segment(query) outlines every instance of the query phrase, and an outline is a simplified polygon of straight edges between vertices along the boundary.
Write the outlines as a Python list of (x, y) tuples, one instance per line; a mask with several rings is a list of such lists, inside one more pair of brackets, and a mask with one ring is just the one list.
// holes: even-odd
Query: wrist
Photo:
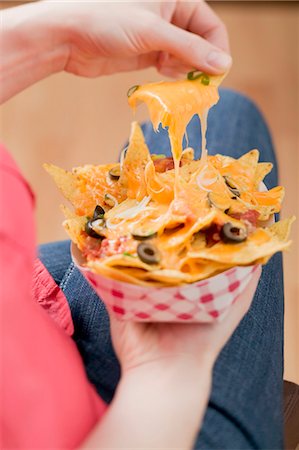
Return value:
[[(163, 448), (163, 442), (167, 442), (168, 447), (191, 448), (200, 427), (207, 404), (211, 388), (212, 374), (211, 364), (201, 363), (185, 356), (177, 358), (164, 358), (160, 361), (152, 361), (137, 367), (132, 368), (124, 372), (118, 387), (112, 408), (112, 414), (115, 407), (126, 411), (126, 418), (130, 424), (130, 416), (133, 424), (137, 416), (145, 426), (141, 426), (142, 432), (138, 438), (139, 434), (136, 430), (137, 447), (146, 441), (153, 448), (159, 447)], [(148, 422), (158, 430), (156, 435), (145, 436)]]
[(209, 388), (212, 377), (212, 365), (209, 360), (198, 360), (188, 355), (183, 354), (181, 355), (171, 356), (145, 362), (140, 365), (122, 370), (121, 384), (133, 384), (136, 382), (157, 388), (158, 385), (165, 393), (176, 391), (179, 395), (183, 393), (192, 395), (198, 391), (199, 386), (203, 383)]
[(164, 358), (162, 360), (150, 361), (137, 367), (131, 368), (123, 372), (120, 384), (120, 390), (133, 393), (139, 397), (138, 393), (150, 402), (154, 402), (156, 406), (153, 410), (165, 408), (171, 414), (178, 418), (185, 417), (188, 422), (188, 427), (198, 429), (201, 413), (208, 400), (212, 381), (212, 365), (205, 361), (198, 361), (188, 355), (182, 355), (174, 357)]
[(151, 361), (126, 370), (123, 374), (115, 395), (111, 404), (102, 420), (87, 443), (85, 449), (101, 444), (101, 448), (171, 448), (192, 449), (203, 418), (209, 396), (211, 383), (211, 364), (200, 364), (188, 357), (182, 358), (172, 357), (157, 361)]
[(150, 371), (165, 373), (166, 376), (171, 377), (175, 380), (183, 376), (190, 378), (190, 381), (194, 381), (198, 380), (198, 375), (203, 374), (211, 375), (215, 359), (212, 355), (205, 353), (198, 355), (198, 357), (188, 353), (182, 352), (173, 354), (165, 355), (158, 357), (153, 356), (152, 359), (147, 356), (144, 361), (140, 360), (137, 365), (131, 364), (122, 364), (122, 377), (129, 377), (138, 373), (146, 374)]

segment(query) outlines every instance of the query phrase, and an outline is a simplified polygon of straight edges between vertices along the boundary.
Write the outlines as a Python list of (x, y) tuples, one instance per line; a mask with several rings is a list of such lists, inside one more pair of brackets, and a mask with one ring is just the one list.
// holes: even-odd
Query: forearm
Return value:
[(116, 395), (109, 409), (86, 443), (84, 448), (143, 449), (147, 448), (156, 449), (191, 449), (201, 424), (206, 407), (210, 391), (211, 379), (211, 369), (209, 365), (202, 365), (199, 370), (198, 363), (190, 364), (183, 361), (181, 365), (176, 364), (172, 366), (172, 361), (165, 363), (165, 368), (149, 363), (142, 367), (135, 369), (124, 375), (117, 390)]
[(0, 95), (0, 103), (4, 102), (14, 95), (36, 82), (45, 78), (51, 74), (61, 71), (66, 63), (69, 51), (67, 43), (66, 32), (62, 24), (57, 21), (53, 10), (50, 5), (42, 2), (39, 2), (1, 11), (2, 20), (1, 35), (1, 50), (0, 84), (1, 88)]

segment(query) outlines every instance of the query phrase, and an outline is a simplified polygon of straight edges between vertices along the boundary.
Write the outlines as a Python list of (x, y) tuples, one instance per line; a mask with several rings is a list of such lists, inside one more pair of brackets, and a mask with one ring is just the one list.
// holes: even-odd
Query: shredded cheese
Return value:
[(201, 189), (207, 192), (211, 192), (212, 190), (207, 187), (210, 186), (214, 184), (218, 180), (218, 176), (216, 175), (212, 178), (205, 178), (205, 177), (208, 167), (206, 164), (198, 175), (196, 179), (197, 183), (200, 188)]

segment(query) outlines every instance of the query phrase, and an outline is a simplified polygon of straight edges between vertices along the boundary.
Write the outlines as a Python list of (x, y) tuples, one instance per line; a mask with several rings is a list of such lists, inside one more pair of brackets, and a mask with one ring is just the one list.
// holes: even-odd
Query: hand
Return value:
[(227, 33), (223, 24), (206, 3), (201, 0), (191, 2), (170, 0), (166, 2), (117, 2), (87, 1), (75, 2), (68, 0), (61, 2), (46, 0), (7, 9), (3, 12), (2, 21), (4, 25), (1, 30), (2, 52), (0, 72), (0, 104), (27, 87), (50, 75), (64, 70), (77, 75), (88, 77), (95, 77), (123, 71), (129, 71), (154, 66), (165, 76), (185, 76), (187, 72), (195, 68), (213, 74), (225, 72), (231, 64)]
[[(261, 271), (260, 267), (254, 274), (253, 279), (221, 323), (211, 324), (181, 324), (120, 322), (111, 315), (111, 327), (113, 343), (122, 367), (122, 376), (113, 401), (107, 414), (86, 443), (86, 448), (119, 448), (125, 446), (129, 448), (146, 448), (161, 448), (179, 448), (188, 450), (194, 447), (194, 442), (201, 425), (210, 393), (212, 366), (218, 354), (236, 328), (250, 306)], [(114, 432), (117, 425), (117, 433)]]
[(195, 68), (211, 73), (221, 73), (228, 69), (231, 63), (231, 58), (228, 54), (229, 50), (228, 38), (225, 26), (204, 1), (199, 0), (194, 2), (178, 1), (158, 2), (103, 2), (55, 3), (55, 10), (52, 3), (44, 2), (43, 6), (50, 9), (47, 17), (51, 16), (63, 28), (68, 24), (67, 42), (71, 45), (68, 60), (65, 66), (65, 71), (84, 76), (91, 77), (123, 71), (135, 70), (151, 66), (155, 66), (161, 73), (167, 76), (176, 76)]
[(118, 320), (111, 315), (111, 329), (114, 346), (121, 363), (123, 374), (135, 368), (155, 362), (161, 365), (177, 364), (183, 361), (194, 366), (202, 367), (203, 364), (212, 367), (218, 355), (250, 307), (261, 273), (260, 267), (255, 271), (251, 281), (244, 292), (240, 295), (238, 299), (222, 322), (211, 324), (191, 324), (124, 322)]

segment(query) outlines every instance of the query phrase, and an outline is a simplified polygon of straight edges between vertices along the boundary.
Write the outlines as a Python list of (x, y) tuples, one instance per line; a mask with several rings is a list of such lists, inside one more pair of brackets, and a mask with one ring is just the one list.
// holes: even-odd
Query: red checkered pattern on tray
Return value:
[(207, 322), (220, 321), (227, 313), (229, 308), (236, 300), (238, 296), (247, 286), (258, 266), (236, 267), (208, 279), (187, 285), (165, 288), (145, 287), (116, 281), (91, 272), (81, 266), (78, 267), (108, 307), (122, 320), (144, 321), (153, 322), (157, 321), (164, 322)]

